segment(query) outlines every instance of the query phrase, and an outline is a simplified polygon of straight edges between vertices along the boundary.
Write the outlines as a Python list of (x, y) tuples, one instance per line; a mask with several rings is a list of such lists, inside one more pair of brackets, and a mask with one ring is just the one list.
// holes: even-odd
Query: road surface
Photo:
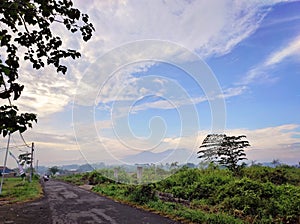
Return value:
[[(73, 224), (77, 223), (82, 224), (94, 223), (113, 224), (175, 224), (179, 223), (164, 217), (126, 205), (118, 203), (114, 201), (98, 195), (97, 194), (70, 184), (54, 180), (46, 181), (44, 186), (45, 194), (44, 199), (29, 203), (25, 206), (20, 205), (14, 206), (6, 206), (9, 212), (4, 212), (3, 205), (0, 209), (0, 223), (6, 224), (11, 223), (27, 223), (64, 224)], [(14, 216), (8, 215), (13, 212)]]

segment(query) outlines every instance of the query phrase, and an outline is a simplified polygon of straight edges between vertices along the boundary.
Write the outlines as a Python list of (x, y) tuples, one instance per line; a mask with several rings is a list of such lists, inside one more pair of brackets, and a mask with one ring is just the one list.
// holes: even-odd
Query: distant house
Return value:
[(5, 177), (12, 177), (16, 176), (16, 172), (14, 170), (10, 169), (7, 167), (4, 168), (4, 166), (0, 166), (0, 175), (1, 177), (4, 170), (4, 173)]

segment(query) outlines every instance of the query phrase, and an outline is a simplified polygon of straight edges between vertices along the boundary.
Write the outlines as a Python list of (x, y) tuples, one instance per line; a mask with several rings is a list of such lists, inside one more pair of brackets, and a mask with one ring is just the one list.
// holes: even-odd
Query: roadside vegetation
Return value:
[[(206, 164), (200, 168), (190, 168), (186, 166), (168, 171), (151, 166), (146, 168), (141, 176), (141, 167), (137, 167), (137, 173), (127, 174), (123, 169), (113, 170), (105, 169), (66, 178), (66, 180), (76, 183), (85, 182), (94, 185), (93, 191), (112, 198), (159, 212), (170, 217), (194, 223), (300, 223), (300, 168), (292, 167), (278, 163), (274, 163), (275, 167), (266, 167), (253, 164), (250, 168), (240, 161), (246, 160), (245, 148), (251, 146), (244, 135), (238, 136), (228, 136), (224, 134), (210, 134), (204, 139), (197, 156)], [(118, 172), (119, 176), (113, 175)]]
[(23, 181), (21, 177), (11, 178), (5, 178), (4, 182), (3, 183), (3, 188), (2, 192), (0, 196), (0, 205), (11, 203), (22, 202), (24, 202), (36, 199), (42, 196), (42, 188), (39, 182), (38, 176), (37, 178), (35, 175), (31, 182), (25, 181)]
[[(80, 185), (86, 183), (94, 185), (92, 190), (108, 197), (137, 206), (141, 206), (147, 209), (152, 210), (176, 219), (194, 223), (300, 223), (300, 168), (283, 165), (273, 168), (260, 166), (242, 167), (238, 174), (227, 169), (211, 164), (210, 166), (203, 169), (183, 167), (172, 171), (173, 174), (160, 181), (153, 183), (147, 183), (139, 185), (131, 184), (125, 184), (120, 182), (130, 182), (130, 180), (118, 182), (105, 176), (109, 171), (106, 169), (83, 174), (78, 174), (64, 177), (64, 180)], [(145, 172), (142, 177), (145, 180), (149, 179), (150, 172)], [(127, 176), (133, 178), (132, 174)], [(119, 173), (123, 173), (120, 169)]]

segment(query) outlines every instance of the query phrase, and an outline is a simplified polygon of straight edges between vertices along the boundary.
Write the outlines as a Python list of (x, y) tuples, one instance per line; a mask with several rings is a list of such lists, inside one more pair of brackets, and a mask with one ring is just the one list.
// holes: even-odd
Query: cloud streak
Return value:
[(267, 59), (264, 64), (264, 66), (272, 66), (277, 64), (290, 57), (300, 56), (300, 35), (293, 40), (281, 49), (271, 54)]
[(268, 74), (270, 70), (271, 70), (280, 63), (284, 62), (284, 61), (289, 59), (294, 60), (299, 60), (300, 52), (300, 36), (298, 36), (292, 40), (288, 43), (287, 43), (279, 49), (271, 53), (262, 63), (258, 65), (254, 68), (249, 71), (246, 76), (241, 83), (245, 85), (252, 83), (255, 81), (260, 80), (272, 80), (272, 79)]
[[(279, 1), (241, 1), (237, 2), (227, 1), (164, 1), (156, 0), (151, 2), (141, 1), (89, 1), (89, 5), (82, 1), (75, 1), (75, 5), (90, 15), (91, 21), (93, 21), (97, 31), (89, 43), (82, 43), (78, 35), (72, 36), (60, 26), (54, 26), (54, 31), (62, 37), (68, 47), (78, 47), (83, 57), (76, 61), (65, 61), (69, 68), (69, 75), (62, 77), (56, 76), (53, 69), (47, 69), (37, 72), (23, 65), (22, 70), (27, 76), (21, 77), (22, 83), (26, 86), (20, 106), (26, 110), (36, 112), (40, 116), (44, 116), (61, 111), (73, 100), (73, 96), (76, 90), (76, 86), (88, 65), (106, 52), (125, 43), (143, 39), (157, 39), (170, 41), (181, 45), (195, 52), (201, 57), (226, 54), (240, 42), (253, 33), (258, 27), (268, 10)], [(82, 85), (78, 88), (86, 89)], [(164, 49), (169, 52), (172, 49)]]

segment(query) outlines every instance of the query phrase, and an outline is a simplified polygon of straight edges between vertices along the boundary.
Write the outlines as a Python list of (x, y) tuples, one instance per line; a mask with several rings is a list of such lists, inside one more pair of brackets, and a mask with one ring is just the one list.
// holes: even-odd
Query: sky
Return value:
[[(76, 60), (64, 60), (69, 69), (66, 75), (56, 74), (54, 68), (49, 67), (38, 71), (33, 70), (27, 62), (21, 63), (20, 82), (26, 86), (20, 99), (14, 103), (23, 111), (38, 113), (38, 123), (23, 135), (27, 143), (35, 142), (35, 157), (39, 164), (48, 166), (78, 163), (78, 164), (104, 162), (108, 164), (127, 164), (124, 158), (144, 152), (161, 153), (171, 149), (171, 154), (161, 159), (160, 163), (172, 161), (199, 163), (196, 154), (204, 138), (211, 133), (224, 133), (228, 135), (246, 135), (251, 146), (245, 150), (249, 161), (268, 162), (277, 159), (286, 164), (299, 164), (300, 155), (300, 1), (273, 1), (269, 0), (237, 1), (159, 1), (117, 1), (77, 0), (74, 5), (88, 15), (96, 30), (91, 40), (87, 43), (80, 40), (80, 35), (72, 35), (59, 24), (53, 25), (54, 32), (62, 37), (65, 47), (78, 49), (83, 56)], [(19, 134), (13, 134), (10, 144), (12, 154), (17, 155), (30, 149), (24, 146)], [(1, 138), (0, 159), (4, 158), (7, 139)], [(14, 160), (9, 156), (8, 165), (15, 166)]]

